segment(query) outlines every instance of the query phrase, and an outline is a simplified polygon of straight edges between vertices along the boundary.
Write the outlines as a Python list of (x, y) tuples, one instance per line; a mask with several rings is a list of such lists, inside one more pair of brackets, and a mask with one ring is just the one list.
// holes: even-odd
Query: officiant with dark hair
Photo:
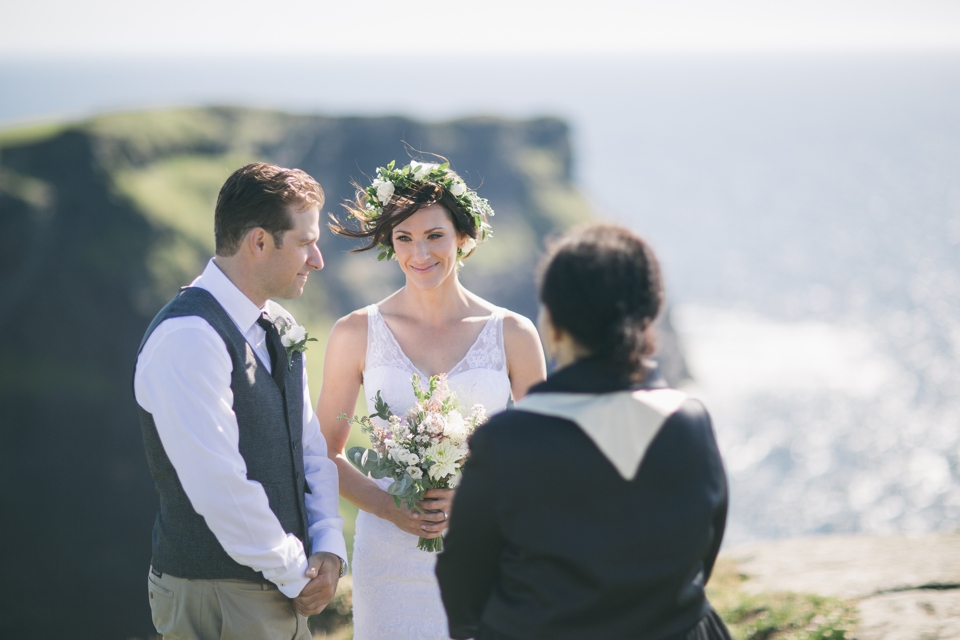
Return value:
[(471, 451), (454, 501), (450, 529), (436, 567), (452, 638), (490, 640), (563, 639), (729, 640), (729, 633), (703, 593), (722, 541), (727, 511), (727, 484), (710, 419), (702, 404), (667, 386), (649, 359), (654, 349), (653, 322), (664, 303), (659, 263), (646, 243), (628, 230), (612, 225), (593, 225), (568, 234), (551, 249), (542, 272), (540, 330), (546, 353), (556, 366), (554, 372), (511, 409), (494, 416), (471, 436)]

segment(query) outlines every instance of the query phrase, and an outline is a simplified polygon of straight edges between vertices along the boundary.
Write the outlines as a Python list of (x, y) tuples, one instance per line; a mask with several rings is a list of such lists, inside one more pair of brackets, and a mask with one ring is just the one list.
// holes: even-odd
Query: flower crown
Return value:
[[(488, 201), (466, 186), (465, 182), (449, 170), (449, 163), (437, 164), (412, 161), (401, 169), (395, 169), (395, 161), (391, 161), (387, 166), (378, 168), (376, 179), (363, 192), (364, 209), (370, 225), (374, 226), (396, 191), (402, 191), (424, 184), (436, 184), (448, 192), (466, 212), (472, 215), (479, 234), (478, 240), (470, 238), (462, 253), (467, 254), (474, 249), (477, 244), (484, 242), (492, 237), (492, 229), (485, 218), (494, 216), (494, 212)], [(394, 248), (380, 243), (378, 260), (391, 259), (395, 256)]]

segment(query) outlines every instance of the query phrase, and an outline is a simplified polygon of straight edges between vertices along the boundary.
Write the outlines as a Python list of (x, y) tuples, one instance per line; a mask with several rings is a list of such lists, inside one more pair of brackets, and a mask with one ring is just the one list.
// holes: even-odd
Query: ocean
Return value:
[(576, 179), (600, 216), (626, 224), (648, 238), (662, 259), (672, 314), (693, 378), (687, 389), (710, 408), (732, 486), (727, 544), (779, 537), (843, 532), (910, 533), (960, 527), (960, 54), (869, 55), (683, 56), (536, 58), (414, 56), (400, 52), (393, 56), (311, 59), (158, 59), (0, 60), (0, 126), (148, 107), (203, 104), (236, 104), (333, 115), (405, 115), (433, 121), (478, 114), (509, 117), (560, 116), (572, 125)]

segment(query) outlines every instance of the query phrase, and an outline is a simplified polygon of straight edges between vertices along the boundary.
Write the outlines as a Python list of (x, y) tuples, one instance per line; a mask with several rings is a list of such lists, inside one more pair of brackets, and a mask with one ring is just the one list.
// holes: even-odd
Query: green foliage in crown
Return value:
[[(475, 242), (482, 243), (492, 237), (492, 229), (485, 219), (493, 216), (494, 212), (488, 201), (466, 186), (465, 182), (449, 170), (449, 163), (438, 164), (413, 161), (398, 170), (394, 160), (387, 165), (377, 169), (377, 177), (364, 191), (364, 211), (367, 225), (374, 225), (397, 191), (402, 193), (416, 186), (430, 183), (438, 185), (445, 190), (460, 204), (462, 208), (473, 216), (475, 225), (479, 231), (479, 237)], [(395, 255), (392, 247), (380, 244), (378, 260), (392, 259)], [(474, 247), (472, 238), (465, 252), (469, 253)]]

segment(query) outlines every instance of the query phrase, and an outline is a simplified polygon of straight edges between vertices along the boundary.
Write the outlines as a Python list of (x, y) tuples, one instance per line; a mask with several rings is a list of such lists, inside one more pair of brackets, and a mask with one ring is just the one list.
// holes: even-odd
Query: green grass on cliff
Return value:
[(225, 108), (191, 108), (122, 112), (99, 116), (78, 125), (83, 130), (94, 135), (103, 142), (102, 150), (108, 163), (128, 161), (140, 165), (167, 156), (183, 153), (225, 154), (232, 153), (251, 153), (265, 145), (278, 143), (291, 132), (291, 128), (300, 120), (299, 116), (255, 109)]
[(739, 573), (735, 563), (720, 559), (717, 563), (707, 589), (708, 598), (729, 628), (735, 640), (853, 640), (853, 633), (857, 622), (855, 605), (847, 601), (810, 594), (783, 592), (753, 594), (743, 590), (743, 582), (748, 578)]
[(0, 130), (0, 148), (41, 142), (56, 135), (67, 128), (68, 124), (60, 122), (48, 122), (9, 128), (11, 129)]
[(144, 167), (128, 167), (113, 174), (115, 184), (119, 191), (133, 200), (141, 211), (156, 224), (176, 228), (203, 247), (212, 254), (214, 247), (213, 227), (214, 219), (214, 208), (219, 190), (224, 181), (236, 168), (255, 160), (253, 156), (238, 154), (209, 156), (192, 154), (171, 156)]

